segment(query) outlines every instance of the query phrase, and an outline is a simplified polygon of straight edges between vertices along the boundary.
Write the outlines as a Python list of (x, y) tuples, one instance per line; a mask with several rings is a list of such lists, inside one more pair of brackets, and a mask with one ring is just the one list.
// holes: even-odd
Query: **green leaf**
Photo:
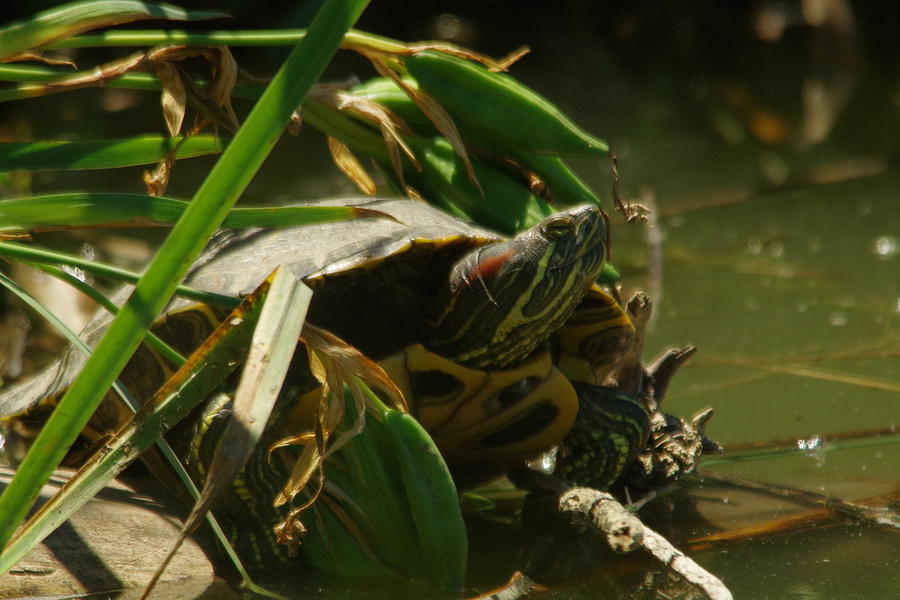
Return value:
[[(0, 201), (0, 231), (42, 230), (79, 227), (100, 226), (144, 225), (164, 223), (176, 223), (191, 203), (171, 198), (131, 194), (77, 192)], [(384, 216), (383, 212), (357, 207), (325, 206), (233, 207), (222, 222), (222, 227), (230, 228), (253, 227), (282, 227), (330, 222), (355, 218)]]
[(0, 171), (23, 170), (39, 171), (44, 170), (101, 169), (151, 164), (161, 161), (169, 153), (176, 149), (176, 158), (186, 158), (221, 153), (227, 144), (227, 140), (209, 135), (199, 135), (187, 138), (173, 138), (155, 135), (148, 135), (112, 140), (13, 142), (0, 144)]
[[(164, 433), (167, 426), (176, 423), (213, 390), (242, 360), (247, 351), (253, 327), (260, 315), (265, 295), (269, 288), (268, 280), (243, 302), (239, 308), (228, 318), (173, 376), (140, 413), (84, 465), (59, 493), (46, 503), (13, 538), (0, 557), (0, 572), (6, 572), (32, 548), (85, 503)], [(18, 469), (15, 481), (28, 480), (39, 477), (32, 468), (23, 463)], [(55, 426), (48, 421), (44, 431)]]
[(73, 2), (43, 11), (29, 19), (10, 23), (0, 30), (0, 59), (6, 59), (57, 40), (75, 35), (91, 29), (148, 19), (173, 20), (185, 21), (210, 19), (228, 17), (227, 13), (216, 11), (193, 11), (167, 4), (150, 4), (134, 0), (93, 0), (82, 2)]
[(289, 270), (278, 267), (270, 277), (271, 285), (251, 341), (250, 347), (235, 395), (230, 420), (220, 439), (218, 450), (207, 467), (203, 491), (183, 525), (183, 532), (192, 532), (220, 493), (232, 483), (249, 458), (261, 437), (280, 392), (298, 342), (312, 295), (312, 290), (299, 281)]
[(66, 393), (20, 466), (31, 474), (28, 480), (15, 478), (0, 497), (0, 545), (4, 547), (36, 499), (41, 488), (57, 466), (112, 382), (117, 377), (144, 336), (149, 326), (170, 299), (187, 270), (248, 184), (280, 136), (293, 112), (322, 73), (349, 29), (367, 4), (366, 0), (327, 0), (311, 25), (306, 36), (293, 50), (201, 187), (129, 298), (100, 341), (85, 368)]
[[(0, 242), (0, 256), (11, 258), (44, 265), (66, 265), (79, 268), (86, 272), (96, 276), (129, 283), (136, 283), (140, 278), (139, 274), (115, 266), (88, 260), (73, 255), (37, 248), (29, 245), (12, 242)], [(238, 299), (231, 296), (214, 293), (179, 285), (175, 290), (178, 295), (201, 302), (225, 308), (232, 309), (239, 303)]]

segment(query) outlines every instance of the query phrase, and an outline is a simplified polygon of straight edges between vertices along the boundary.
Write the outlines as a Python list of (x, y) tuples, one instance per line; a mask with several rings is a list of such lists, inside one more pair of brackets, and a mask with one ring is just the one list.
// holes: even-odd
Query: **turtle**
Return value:
[[(486, 461), (495, 466), (488, 473), (542, 452), (570, 431), (578, 411), (578, 396), (590, 397), (590, 385), (599, 383), (631, 339), (633, 328), (618, 303), (594, 284), (606, 257), (607, 231), (602, 213), (597, 205), (583, 205), (552, 215), (510, 240), (420, 202), (404, 199), (333, 201), (386, 213), (392, 219), (370, 218), (294, 228), (225, 231), (216, 237), (186, 277), (186, 285), (229, 295), (249, 294), (276, 265), (286, 266), (315, 291), (306, 320), (340, 337), (380, 363), (409, 400), (411, 412), (431, 434), (451, 467), (473, 463), (483, 470)], [(585, 384), (576, 391), (571, 379)]]
[[(604, 216), (597, 205), (581, 205), (549, 216), (510, 240), (415, 200), (364, 198), (314, 202), (307, 205), (350, 205), (384, 214), (348, 221), (269, 229), (225, 230), (217, 234), (186, 276), (186, 285), (234, 297), (251, 292), (276, 266), (286, 267), (314, 290), (307, 321), (344, 339), (381, 365), (408, 398), (411, 412), (433, 436), (460, 487), (467, 487), (536, 456), (560, 441), (574, 426), (580, 403), (608, 402), (608, 395), (591, 393), (634, 333), (627, 316), (613, 299), (594, 283), (606, 259), (607, 234)], [(179, 350), (187, 353), (200, 343), (223, 316), (223, 312), (182, 299), (174, 301), (153, 329)], [(623, 418), (583, 424), (584, 428), (618, 427), (627, 443), (609, 446), (620, 455), (601, 462), (613, 478), (647, 441), (649, 419), (636, 401), (619, 399), (605, 406)], [(79, 361), (69, 357), (41, 377), (0, 394), (0, 414), (11, 414), (69, 384)], [(132, 358), (122, 378), (138, 397), (151, 395), (168, 373), (165, 363), (145, 347)], [(123, 418), (116, 410), (98, 411), (90, 426), (96, 431), (109, 430)], [(100, 318), (88, 326), (88, 338), (96, 338), (108, 319)]]

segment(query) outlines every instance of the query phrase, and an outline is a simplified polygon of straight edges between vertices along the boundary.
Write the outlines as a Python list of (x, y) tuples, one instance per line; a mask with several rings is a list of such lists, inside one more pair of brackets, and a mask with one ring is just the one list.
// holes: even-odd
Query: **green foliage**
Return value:
[[(356, 209), (328, 207), (233, 207), (301, 104), (303, 122), (342, 143), (348, 151), (335, 159), (361, 187), (367, 176), (361, 166), (353, 171), (354, 153), (372, 159), (392, 190), (432, 202), (455, 214), (507, 233), (532, 225), (554, 210), (550, 205), (600, 201), (558, 156), (605, 157), (606, 144), (574, 126), (556, 107), (507, 75), (493, 73), (467, 59), (350, 30), (366, 0), (328, 0), (308, 30), (190, 32), (179, 30), (115, 31), (80, 36), (83, 31), (141, 19), (190, 20), (216, 18), (220, 13), (123, 1), (71, 3), (0, 29), (0, 56), (11, 60), (0, 66), (0, 80), (16, 84), (0, 91), (0, 102), (18, 101), (89, 86), (162, 92), (171, 137), (149, 133), (116, 139), (38, 140), (0, 143), (0, 190), (19, 172), (101, 169), (157, 164), (145, 194), (80, 191), (0, 200), (0, 238), (52, 229), (159, 224), (175, 225), (143, 276), (117, 267), (18, 242), (0, 241), (0, 257), (41, 265), (118, 313), (41, 433), (15, 479), (0, 498), (0, 548), (13, 536), (40, 489), (173, 294), (234, 309), (237, 299), (180, 287), (182, 276), (218, 227), (285, 226), (372, 215)], [(347, 574), (412, 577), (452, 590), (463, 587), (468, 544), (455, 488), (446, 465), (428, 434), (410, 415), (384, 408), (338, 452), (341, 470), (326, 462), (327, 481), (351, 501), (332, 495), (312, 506), (317, 525), (303, 544), (308, 561), (324, 569)], [(268, 85), (237, 85), (222, 75), (230, 68), (226, 51), (212, 58), (212, 80), (195, 79), (185, 92), (169, 68), (184, 56), (158, 54), (159, 48), (136, 52), (126, 59), (74, 72), (54, 67), (10, 64), (29, 53), (54, 48), (170, 45), (297, 45)], [(91, 464), (99, 474), (72, 487), (65, 498), (52, 502), (61, 510), (53, 519), (44, 514), (23, 527), (0, 558), (2, 573), (137, 455), (132, 451), (160, 441), (158, 423), (184, 413), (210, 391), (208, 386), (193, 390), (185, 379), (162, 404), (129, 425), (129, 437), (117, 439), (111, 458), (94, 457)], [(308, 94), (341, 43), (371, 59), (380, 73), (398, 73), (396, 81), (382, 78), (349, 91), (324, 88)], [(170, 169), (181, 160), (218, 153), (222, 154), (190, 201), (162, 196)], [(132, 297), (118, 311), (98, 292), (59, 271), (58, 265), (77, 266), (95, 275), (136, 284)], [(201, 123), (232, 132), (236, 123), (230, 104), (232, 97), (254, 100), (253, 109), (230, 139), (202, 132), (202, 124), (184, 134), (180, 125), (187, 109), (196, 109)], [(222, 372), (192, 363), (210, 361), (208, 353), (185, 366), (222, 378)], [(347, 506), (359, 506), (359, 513), (349, 515)], [(480, 58), (457, 48), (457, 54)]]
[[(82, 372), (65, 394), (20, 467), (16, 476), (0, 497), (0, 546), (5, 546), (33, 503), (38, 493), (135, 349), (144, 337), (149, 326), (171, 297), (189, 265), (202, 249), (211, 234), (220, 224), (280, 135), (292, 112), (319, 77), (347, 31), (365, 6), (365, 1), (348, 2), (333, 0), (324, 5), (305, 38), (294, 49), (183, 214), (146, 272), (137, 283), (134, 293), (122, 308), (98, 344)], [(44, 35), (35, 35), (34, 30), (58, 13), (48, 12), (40, 15), (28, 25), (14, 24), (4, 29), (0, 38), (5, 56), (10, 56), (36, 45), (76, 31), (76, 26), (57, 31), (52, 24)], [(92, 9), (111, 10), (110, 18), (119, 18), (117, 3), (90, 3)], [(108, 24), (109, 20), (86, 20), (82, 23)], [(166, 16), (167, 6), (156, 16)]]

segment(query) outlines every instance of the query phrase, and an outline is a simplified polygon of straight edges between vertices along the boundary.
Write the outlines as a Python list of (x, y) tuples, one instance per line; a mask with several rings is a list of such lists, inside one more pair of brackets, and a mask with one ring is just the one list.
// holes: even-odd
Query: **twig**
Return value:
[[(682, 544), (693, 552), (707, 550), (728, 543), (733, 543), (751, 539), (766, 538), (816, 526), (821, 527), (837, 520), (841, 515), (827, 508), (816, 508), (803, 513), (751, 525), (731, 530), (706, 535), (686, 541)], [(896, 501), (900, 494), (896, 490), (892, 493), (868, 498), (862, 501), (870, 505)]]
[(676, 548), (664, 537), (650, 528), (644, 526), (644, 537), (642, 545), (648, 552), (686, 580), (699, 588), (707, 595), (710, 600), (732, 600), (733, 596), (722, 581), (704, 569), (690, 558), (686, 556)]
[(572, 513), (578, 515), (584, 521), (591, 524), (596, 530), (603, 533), (610, 548), (617, 553), (629, 552), (642, 545), (645, 527), (637, 517), (630, 512), (611, 495), (591, 488), (577, 487), (568, 490), (560, 496), (559, 509), (561, 513)]
[(786, 498), (806, 505), (823, 507), (866, 523), (884, 526), (900, 531), (900, 514), (885, 507), (874, 507), (804, 490), (750, 480), (738, 477), (703, 472), (699, 475), (703, 480), (750, 490), (778, 497)]
[(507, 583), (500, 587), (485, 594), (467, 599), (468, 600), (520, 600), (534, 594), (549, 592), (549, 588), (538, 583), (531, 579), (520, 571), (516, 571)]
[[(786, 450), (803, 451), (798, 445), (798, 437), (794, 437), (729, 445), (729, 455), (745, 452)], [(894, 435), (900, 431), (896, 425), (891, 426), (854, 431), (817, 435), (820, 444), (871, 437)]]
[[(533, 491), (556, 494), (560, 498), (557, 505), (560, 514), (572, 515), (583, 524), (588, 525), (605, 536), (608, 545), (614, 552), (628, 552), (641, 547), (687, 581), (697, 586), (712, 600), (730, 600), (732, 595), (721, 581), (682, 553), (662, 536), (646, 527), (638, 518), (608, 493), (585, 487), (570, 487), (554, 477), (525, 468), (510, 471), (509, 478), (515, 485)], [(503, 600), (512, 600), (540, 593), (536, 583), (524, 575), (514, 576), (506, 586), (483, 598)]]
[(609, 156), (611, 160), (611, 169), (613, 178), (612, 189), (612, 193), (615, 209), (623, 215), (627, 222), (646, 222), (649, 209), (643, 205), (622, 199), (618, 189), (620, 178), (618, 171), (618, 160), (616, 155), (610, 151)]

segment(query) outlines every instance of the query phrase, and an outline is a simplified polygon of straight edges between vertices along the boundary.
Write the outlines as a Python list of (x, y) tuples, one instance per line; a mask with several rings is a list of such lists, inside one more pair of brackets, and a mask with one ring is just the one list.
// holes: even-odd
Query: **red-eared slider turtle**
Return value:
[[(579, 395), (591, 402), (590, 384), (577, 393), (570, 380), (599, 384), (632, 326), (614, 301), (593, 284), (605, 260), (607, 235), (602, 213), (597, 206), (579, 206), (551, 216), (511, 240), (449, 216), (425, 204), (409, 200), (380, 200), (336, 201), (331, 204), (352, 204), (385, 213), (389, 216), (281, 229), (227, 231), (218, 235), (187, 276), (186, 285), (222, 294), (239, 295), (252, 291), (277, 265), (287, 267), (315, 290), (307, 321), (338, 335), (383, 365), (409, 399), (412, 412), (432, 435), (450, 466), (466, 480), (478, 479), (534, 456), (560, 441), (572, 427), (578, 411)], [(189, 351), (206, 337), (217, 314), (200, 305), (178, 300), (154, 329), (181, 351)], [(633, 402), (627, 405), (622, 419), (584, 425), (589, 429), (610, 423), (625, 434), (626, 443), (611, 446), (619, 455), (609, 463), (617, 474), (625, 460), (645, 444), (648, 427), (645, 413)], [(72, 366), (54, 369), (42, 379), (0, 395), (0, 412), (8, 414), (70, 382), (75, 370)], [(123, 376), (131, 389), (151, 394), (163, 379), (162, 363), (147, 352), (133, 359)]]

